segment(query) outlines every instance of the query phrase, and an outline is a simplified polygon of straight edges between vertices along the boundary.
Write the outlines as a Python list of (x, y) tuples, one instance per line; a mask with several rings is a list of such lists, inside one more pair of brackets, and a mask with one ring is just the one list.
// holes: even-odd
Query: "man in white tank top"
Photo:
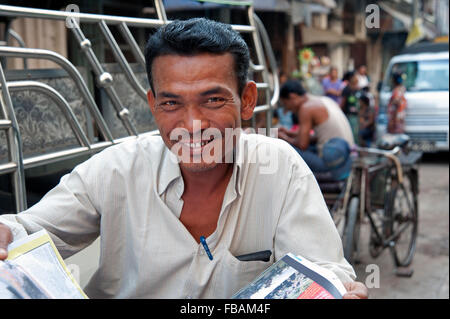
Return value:
[[(282, 128), (279, 131), (278, 136), (291, 144), (303, 158), (313, 172), (325, 172), (330, 171), (335, 179), (339, 180), (347, 177), (351, 167), (350, 148), (355, 144), (349, 122), (337, 103), (327, 97), (319, 97), (308, 94), (299, 81), (294, 80), (290, 80), (283, 85), (280, 91), (280, 100), (284, 104), (285, 108), (293, 112), (298, 116), (299, 122), (299, 129), (295, 132), (288, 131)], [(314, 130), (314, 136), (310, 133)]]

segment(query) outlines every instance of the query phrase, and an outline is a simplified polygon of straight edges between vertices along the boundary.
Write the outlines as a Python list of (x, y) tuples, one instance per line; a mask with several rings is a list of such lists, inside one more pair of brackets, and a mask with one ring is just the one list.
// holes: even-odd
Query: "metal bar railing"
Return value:
[(124, 38), (127, 42), (128, 43), (133, 54), (133, 55), (138, 63), (145, 68), (146, 67), (145, 62), (145, 58), (142, 52), (128, 27), (123, 21), (122, 23), (118, 25), (119, 30)]
[(125, 75), (133, 88), (140, 97), (145, 101), (147, 101), (147, 93), (145, 89), (139, 83), (126, 59), (119, 46), (105, 22), (101, 21), (99, 24), (101, 30), (108, 43), (112, 50), (113, 55), (121, 67)]
[(27, 158), (24, 159), (24, 168), (27, 169), (43, 165), (45, 165), (57, 162), (68, 159), (70, 159), (84, 155), (88, 155), (94, 152), (88, 147), (81, 146), (71, 149), (53, 152), (48, 154), (44, 154)]
[(0, 120), (0, 129), (2, 130), (9, 129), (11, 127), (12, 123), (10, 120)]
[(74, 81), (87, 105), (90, 112), (99, 128), (100, 132), (104, 139), (113, 142), (113, 137), (90, 92), (81, 75), (74, 65), (64, 57), (57, 53), (52, 51), (41, 49), (22, 48), (12, 47), (0, 47), (0, 56), (11, 57), (20, 57), (29, 58), (46, 59), (56, 63), (64, 69)]
[[(254, 10), (253, 6), (248, 6), (248, 13), (250, 25), (256, 30), (252, 34), (252, 39), (255, 49), (256, 57), (258, 65), (263, 66), (262, 78), (264, 83), (269, 83), (269, 81), (266, 62), (263, 48), (261, 44), (256, 21), (255, 18)], [(272, 122), (272, 118), (270, 102), (271, 99), (269, 90), (265, 90), (266, 103), (267, 103), (269, 107), (266, 111), (266, 135), (270, 137), (270, 130)], [(255, 110), (259, 110), (258, 108)]]
[[(0, 164), (0, 170), (1, 174), (15, 173), (18, 167), (17, 163), (9, 162), (8, 163), (2, 164)], [(17, 202), (17, 194), (15, 194), (15, 198)], [(17, 205), (16, 208), (17, 209), (18, 209)]]
[(68, 21), (67, 18), (74, 18), (83, 23), (97, 23), (103, 20), (108, 24), (113, 25), (117, 25), (123, 22), (129, 26), (142, 27), (158, 27), (164, 24), (163, 21), (156, 19), (138, 18), (118, 16), (112, 16), (97, 14), (83, 13), (64, 11), (42, 9), (23, 7), (4, 5), (0, 5), (0, 9), (1, 15), (5, 16), (50, 19)]
[(81, 145), (89, 148), (89, 141), (85, 134), (84, 134), (83, 130), (71, 108), (65, 99), (53, 88), (46, 84), (40, 82), (34, 81), (15, 81), (13, 82), (8, 82), (7, 87), (9, 88), (10, 92), (28, 90), (32, 90), (40, 92), (52, 99), (61, 111), (66, 118), (74, 133), (78, 141)]
[[(5, 75), (1, 63), (0, 64), (0, 75), (1, 95), (0, 104), (5, 120), (10, 121), (12, 125), (7, 130), (7, 139), (9, 154), (9, 158), (15, 167), (12, 173), (12, 178), (15, 200), (16, 211), (24, 211), (27, 207), (25, 180), (22, 147), (22, 141), (17, 120), (15, 115), (11, 98), (8, 89)], [(10, 168), (13, 168), (10, 163)]]
[[(8, 34), (18, 42), (19, 46), (23, 48), (27, 46), (26, 45), (22, 38), (18, 33), (11, 29), (9, 29), (8, 32)], [(28, 65), (27, 60), (26, 58), (23, 58), (23, 61), (24, 69), (28, 69)]]
[(99, 85), (104, 88), (113, 105), (116, 110), (118, 116), (124, 125), (125, 128), (130, 135), (139, 135), (136, 129), (129, 119), (129, 111), (123, 106), (115, 89), (112, 87), (113, 79), (112, 75), (104, 70), (101, 64), (95, 54), (92, 48), (91, 43), (85, 36), (74, 18), (69, 18), (73, 27), (71, 29), (75, 36), (78, 41), (81, 48), (88, 60), (93, 70), (97, 77)]
[(260, 35), (262, 43), (264, 46), (265, 50), (268, 60), (273, 76), (273, 88), (271, 88), (273, 93), (272, 97), (269, 104), (273, 107), (278, 103), (280, 87), (278, 75), (278, 69), (276, 60), (270, 41), (269, 37), (263, 23), (258, 16), (254, 13), (253, 17), (255, 21), (255, 24)]
[(157, 14), (158, 18), (164, 22), (164, 24), (166, 24), (168, 19), (167, 18), (167, 17), (162, 0), (154, 0), (155, 7)]
[(254, 71), (260, 72), (265, 70), (264, 66), (260, 65), (256, 65), (252, 63), (254, 62), (250, 61), (250, 68), (253, 72)]
[[(66, 19), (74, 18), (83, 23), (97, 23), (103, 20), (109, 25), (118, 25), (125, 22), (128, 26), (141, 27), (158, 27), (171, 22), (171, 20), (154, 19), (126, 17), (120, 16), (112, 16), (97, 14), (79, 13), (75, 12), (61, 11), (42, 9), (4, 5), (0, 5), (0, 9), (1, 15), (6, 16), (51, 19), (68, 21)], [(245, 33), (250, 33), (256, 30), (254, 27), (245, 25), (232, 25), (232, 28), (237, 31)]]

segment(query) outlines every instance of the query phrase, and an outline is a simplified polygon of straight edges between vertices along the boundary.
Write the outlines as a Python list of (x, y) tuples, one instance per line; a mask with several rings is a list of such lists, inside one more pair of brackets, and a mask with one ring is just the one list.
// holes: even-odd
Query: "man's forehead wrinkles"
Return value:
[(212, 83), (205, 81), (202, 84), (202, 81), (191, 81), (193, 82), (176, 83), (174, 82), (170, 83), (169, 87), (161, 88), (161, 90), (156, 90), (156, 96), (162, 98), (166, 97), (171, 98), (179, 98), (185, 95), (189, 95), (206, 96), (214, 94), (224, 94), (229, 95), (233, 93), (229, 90), (232, 88), (228, 88), (218, 83)]
[(154, 76), (154, 79), (159, 78), (162, 80), (171, 80), (178, 79), (184, 81), (196, 80), (203, 77), (222, 78), (222, 80), (226, 78), (235, 80), (234, 60), (233, 60), (232, 56), (203, 54), (186, 57), (173, 55), (161, 56), (156, 58), (152, 66), (152, 72)]
[(164, 92), (157, 93), (157, 96), (161, 97), (172, 98), (177, 98), (181, 97), (177, 94), (175, 94), (170, 92), (162, 91)]
[(207, 89), (200, 93), (200, 95), (205, 96), (212, 94), (227, 93), (228, 93), (228, 90), (225, 88), (221, 86), (215, 86), (215, 87), (208, 89)]

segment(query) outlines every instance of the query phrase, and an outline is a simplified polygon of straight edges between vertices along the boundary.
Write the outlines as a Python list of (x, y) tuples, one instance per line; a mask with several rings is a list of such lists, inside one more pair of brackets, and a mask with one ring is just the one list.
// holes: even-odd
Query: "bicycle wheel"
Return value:
[[(389, 208), (393, 193), (393, 190), (396, 186), (396, 171), (394, 167), (388, 167), (381, 173), (381, 177), (384, 184), (384, 188), (381, 193), (382, 202), (384, 203), (383, 208), (379, 208), (370, 212), (374, 224), (370, 228), (369, 252), (372, 258), (377, 258), (381, 254), (385, 247), (383, 242), (383, 238), (387, 238), (391, 231), (391, 218), (386, 213)], [(375, 227), (378, 234), (378, 237), (374, 229)], [(381, 178), (378, 175), (377, 178)]]
[(397, 266), (408, 266), (412, 261), (415, 250), (418, 227), (417, 183), (416, 175), (409, 172), (405, 172), (402, 184), (395, 186), (392, 191), (392, 195), (388, 211), (390, 219), (390, 224), (389, 235), (393, 237), (394, 244), (393, 249), (395, 262)]
[(344, 256), (351, 265), (357, 262), (358, 247), (360, 232), (360, 223), (359, 204), (360, 202), (358, 197), (352, 197), (349, 204), (348, 209), (347, 216), (347, 220), (344, 231), (343, 240), (343, 244)]

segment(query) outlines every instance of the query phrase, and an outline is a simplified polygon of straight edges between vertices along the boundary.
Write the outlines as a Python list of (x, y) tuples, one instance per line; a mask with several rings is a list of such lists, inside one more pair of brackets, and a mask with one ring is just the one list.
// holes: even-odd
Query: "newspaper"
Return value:
[(341, 299), (346, 292), (346, 290), (342, 283), (335, 274), (331, 271), (315, 264), (302, 257), (289, 253), (275, 263), (258, 276), (255, 280), (232, 296), (231, 299)]
[(0, 299), (87, 299), (88, 297), (82, 290), (68, 269), (46, 230), (42, 230), (26, 237), (13, 242), (8, 247), (8, 258), (4, 261), (0, 261)]

